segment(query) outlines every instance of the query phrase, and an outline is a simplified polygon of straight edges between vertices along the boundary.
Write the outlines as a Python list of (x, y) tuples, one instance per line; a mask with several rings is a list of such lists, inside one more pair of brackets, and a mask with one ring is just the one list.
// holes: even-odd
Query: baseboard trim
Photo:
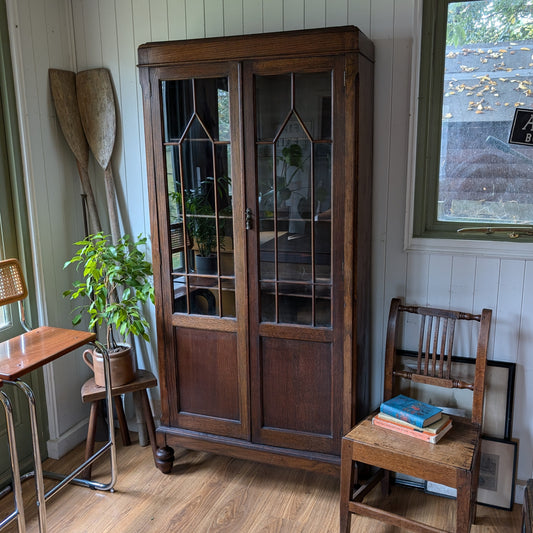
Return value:
[(47, 441), (47, 447), (48, 457), (54, 459), (59, 459), (82, 442), (86, 440), (88, 425), (88, 419), (84, 419), (61, 435), (56, 439), (51, 439)]

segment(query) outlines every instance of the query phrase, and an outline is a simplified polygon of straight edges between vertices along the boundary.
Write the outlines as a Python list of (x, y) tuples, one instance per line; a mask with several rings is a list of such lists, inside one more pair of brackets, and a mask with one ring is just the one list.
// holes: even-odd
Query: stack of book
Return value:
[(452, 428), (452, 421), (449, 416), (443, 413), (442, 409), (409, 397), (403, 395), (399, 395), (381, 404), (379, 413), (373, 417), (372, 422), (374, 425), (388, 429), (432, 443), (436, 443)]

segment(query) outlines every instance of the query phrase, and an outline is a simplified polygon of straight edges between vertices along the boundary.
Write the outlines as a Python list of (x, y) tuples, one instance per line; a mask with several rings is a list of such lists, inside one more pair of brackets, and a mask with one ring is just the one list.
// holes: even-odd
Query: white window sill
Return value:
[(503, 242), (472, 240), (464, 240), (421, 238), (411, 238), (406, 242), (405, 251), (411, 252), (444, 253), (458, 255), (469, 255), (489, 257), (509, 258), (520, 259), (533, 259), (533, 242), (526, 242), (518, 240), (511, 242)]

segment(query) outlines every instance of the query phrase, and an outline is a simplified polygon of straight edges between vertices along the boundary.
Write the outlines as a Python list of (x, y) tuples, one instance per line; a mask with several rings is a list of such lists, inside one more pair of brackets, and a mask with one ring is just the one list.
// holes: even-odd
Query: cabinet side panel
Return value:
[(232, 420), (240, 420), (239, 403), (236, 333), (208, 331), (196, 329), (176, 328), (175, 332), (176, 344), (178, 352), (178, 412)]
[(355, 200), (357, 207), (357, 213), (354, 221), (357, 245), (354, 269), (356, 290), (354, 328), (356, 335), (354, 339), (356, 354), (357, 368), (356, 389), (354, 397), (356, 404), (354, 411), (355, 420), (359, 421), (368, 414), (371, 409), (370, 402), (370, 385), (371, 373), (370, 360), (371, 326), (370, 322), (371, 280), (372, 273), (371, 262), (372, 252), (371, 248), (372, 198), (373, 108), (373, 63), (363, 57), (359, 57), (357, 84), (357, 90), (359, 106), (356, 118), (357, 182), (357, 196)]

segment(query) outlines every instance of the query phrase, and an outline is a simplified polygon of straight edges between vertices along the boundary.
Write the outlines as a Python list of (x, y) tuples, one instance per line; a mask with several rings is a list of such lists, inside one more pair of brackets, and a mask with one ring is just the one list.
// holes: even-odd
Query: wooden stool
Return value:
[[(141, 400), (143, 414), (155, 461), (157, 450), (155, 431), (155, 427), (146, 389), (157, 386), (157, 380), (153, 374), (146, 370), (137, 370), (134, 380), (126, 384), (112, 388), (112, 395), (116, 411), (123, 443), (126, 447), (131, 444), (126, 418), (124, 413), (121, 395), (130, 392), (139, 392)], [(91, 406), (85, 454), (86, 459), (92, 456), (94, 449), (98, 410), (100, 402), (105, 398), (105, 388), (96, 385), (93, 377), (84, 383), (81, 389), (81, 396), (84, 403), (91, 402)], [(85, 471), (85, 478), (91, 479), (91, 465)]]

